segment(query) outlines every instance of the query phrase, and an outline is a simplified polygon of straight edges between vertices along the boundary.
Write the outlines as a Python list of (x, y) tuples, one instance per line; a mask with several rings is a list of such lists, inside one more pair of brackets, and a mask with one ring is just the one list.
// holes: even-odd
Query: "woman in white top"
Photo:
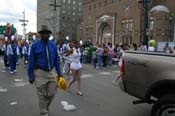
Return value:
[(81, 96), (83, 95), (81, 91), (80, 90), (81, 75), (82, 64), (80, 62), (81, 55), (80, 50), (79, 46), (80, 48), (79, 42), (75, 42), (73, 46), (74, 46), (72, 50), (70, 51), (71, 57), (71, 62), (70, 67), (72, 74), (73, 78), (69, 81), (68, 86), (68, 90), (69, 90), (72, 84), (77, 80), (78, 85), (77, 90), (77, 94)]
[[(63, 73), (66, 73), (67, 74), (67, 78), (69, 78), (70, 74), (71, 55), (70, 52), (72, 51), (73, 48), (72, 47), (74, 47), (72, 46), (72, 43), (69, 43), (69, 49), (63, 54), (63, 58), (64, 58), (64, 66), (63, 66)], [(69, 51), (70, 51), (70, 52)]]
[(119, 53), (117, 57), (118, 57), (118, 62), (117, 66), (119, 69), (120, 70), (116, 73), (118, 73), (114, 81), (115, 85), (120, 78), (121, 78), (123, 73), (122, 72), (122, 64), (123, 66), (122, 62), (123, 63), (124, 49), (124, 45), (120, 45), (120, 48)]

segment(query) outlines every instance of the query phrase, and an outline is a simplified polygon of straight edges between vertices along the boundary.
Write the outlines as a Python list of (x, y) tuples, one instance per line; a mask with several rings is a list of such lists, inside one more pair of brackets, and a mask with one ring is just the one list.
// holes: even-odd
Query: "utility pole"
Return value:
[(151, 0), (137, 0), (138, 3), (141, 4), (144, 12), (144, 41), (146, 44), (148, 48), (148, 36), (147, 32), (149, 28), (149, 24), (148, 21), (149, 23), (148, 15), (149, 5), (148, 5), (150, 1)]
[(48, 4), (53, 7), (53, 35), (54, 39), (56, 36), (56, 32), (59, 32), (59, 23), (58, 25), (59, 21), (57, 23), (57, 7), (62, 7), (59, 5), (57, 5), (57, 0), (54, 0), (53, 3), (54, 4)]
[(29, 21), (25, 19), (25, 9), (23, 12), (23, 19), (21, 19), (18, 21), (23, 23), (21, 24), (23, 27), (23, 39), (25, 40), (26, 39), (25, 36), (26, 32), (26, 28), (24, 28), (28, 25), (26, 23)]
[(143, 6), (144, 10), (144, 40), (147, 46), (148, 46), (148, 36), (147, 32), (149, 28), (148, 20), (149, 22), (148, 17), (148, 9), (149, 11), (148, 6), (149, 0), (144, 0)]

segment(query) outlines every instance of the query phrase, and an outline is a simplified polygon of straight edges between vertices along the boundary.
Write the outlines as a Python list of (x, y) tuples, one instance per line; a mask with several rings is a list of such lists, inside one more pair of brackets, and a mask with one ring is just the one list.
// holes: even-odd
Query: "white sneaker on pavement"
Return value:
[(11, 71), (10, 74), (13, 74), (15, 72)]

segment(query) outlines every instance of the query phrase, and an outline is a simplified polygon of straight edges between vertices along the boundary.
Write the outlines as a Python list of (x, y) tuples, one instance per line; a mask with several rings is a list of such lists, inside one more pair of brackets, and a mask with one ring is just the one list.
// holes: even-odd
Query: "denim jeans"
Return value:
[(108, 65), (112, 65), (112, 55), (110, 54), (108, 54)]
[(102, 67), (102, 63), (103, 65), (102, 60), (102, 56), (103, 55), (99, 54), (97, 56), (97, 65), (98, 67)]
[(86, 63), (84, 64), (88, 63), (88, 59), (87, 55), (83, 55), (83, 63)]

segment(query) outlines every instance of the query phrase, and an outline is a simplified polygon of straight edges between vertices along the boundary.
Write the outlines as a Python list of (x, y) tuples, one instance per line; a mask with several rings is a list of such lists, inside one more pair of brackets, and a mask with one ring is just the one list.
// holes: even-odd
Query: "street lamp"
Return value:
[(151, 0), (137, 0), (138, 4), (141, 5), (142, 10), (143, 8), (144, 14), (144, 41), (148, 47), (148, 38), (147, 31), (149, 26), (148, 23), (148, 9), (149, 11), (148, 5), (150, 1)]

